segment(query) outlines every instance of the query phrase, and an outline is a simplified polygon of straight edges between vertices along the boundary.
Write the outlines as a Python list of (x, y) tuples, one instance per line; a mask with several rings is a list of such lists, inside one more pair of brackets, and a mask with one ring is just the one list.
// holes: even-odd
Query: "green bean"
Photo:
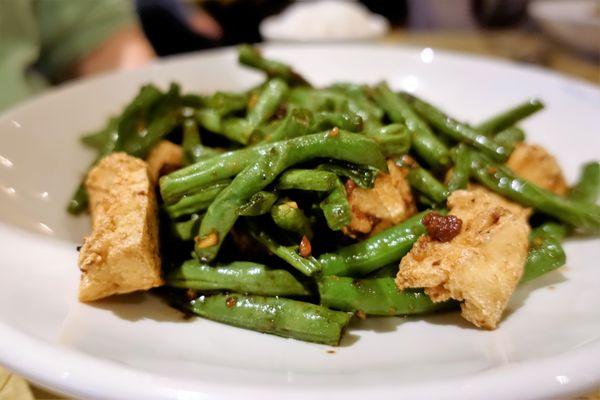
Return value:
[(566, 233), (566, 228), (562, 225), (554, 223), (546, 223), (537, 228), (533, 229), (530, 235), (530, 245), (524, 270), (520, 283), (524, 283), (529, 281), (564, 265), (566, 260), (566, 256), (561, 246), (560, 242)]
[(191, 158), (191, 162), (189, 165), (205, 160), (215, 157), (217, 157), (224, 153), (219, 149), (202, 145), (203, 144), (199, 144), (190, 149), (192, 151), (189, 155)]
[(284, 245), (276, 242), (273, 238), (271, 232), (268, 232), (265, 228), (260, 226), (254, 221), (246, 221), (248, 231), (253, 238), (266, 247), (267, 250), (276, 256), (285, 261), (290, 265), (305, 275), (311, 276), (323, 269), (321, 263), (314, 258), (313, 256), (303, 257), (298, 253), (298, 245)]
[(300, 210), (295, 202), (283, 200), (283, 201), (275, 205), (271, 209), (271, 216), (275, 224), (279, 227), (287, 231), (296, 233), (301, 236), (306, 236), (309, 240), (314, 235), (311, 226), (310, 221), (301, 209)]
[(372, 166), (383, 170), (387, 169), (386, 162), (377, 145), (371, 140), (360, 135), (341, 132), (332, 137), (328, 133), (311, 135), (276, 143), (272, 146), (269, 153), (255, 163), (250, 165), (237, 175), (229, 186), (221, 192), (209, 207), (201, 225), (200, 234), (201, 239), (211, 236), (213, 242), (216, 234), (216, 244), (204, 247), (196, 245), (196, 253), (201, 260), (205, 261), (214, 259), (225, 236), (238, 218), (237, 210), (249, 197), (269, 184), (282, 172), (293, 165), (320, 157), (329, 157)]
[(310, 133), (310, 128), (312, 124), (312, 113), (306, 109), (301, 108), (297, 108), (290, 111), (276, 129), (274, 129), (272, 133), (265, 136), (265, 142), (275, 142), (283, 140), (290, 139)]
[(248, 93), (243, 93), (217, 92), (205, 99), (203, 106), (213, 109), (221, 116), (225, 116), (232, 113), (245, 110), (247, 106), (249, 98)]
[(195, 193), (183, 197), (175, 204), (165, 206), (165, 210), (171, 218), (178, 218), (184, 215), (188, 215), (199, 211), (206, 210), (214, 200), (220, 192), (224, 190), (231, 182), (230, 180), (225, 180), (202, 189)]
[(171, 226), (172, 228), (172, 233), (178, 238), (184, 241), (188, 241), (193, 239), (197, 232), (199, 228), (202, 217), (200, 214), (195, 213), (190, 216), (187, 220), (179, 222), (173, 222)]
[(437, 204), (432, 200), (426, 196), (422, 194), (417, 194), (417, 203), (421, 206), (427, 208), (433, 208), (437, 207)]
[(514, 125), (529, 116), (544, 108), (544, 104), (538, 99), (531, 99), (490, 118), (476, 126), (476, 130), (482, 133), (489, 135), (498, 133)]
[(568, 228), (563, 224), (558, 223), (554, 222), (546, 222), (533, 229), (530, 235), (530, 239), (534, 239), (539, 236), (540, 237), (551, 237), (561, 242), (568, 234)]
[(183, 165), (186, 166), (193, 164), (201, 160), (213, 157), (222, 153), (223, 151), (212, 147), (202, 146), (202, 139), (199, 130), (199, 122), (198, 113), (209, 109), (204, 109), (202, 110), (192, 110), (188, 113), (184, 112), (186, 116), (183, 125), (183, 136), (181, 145), (183, 150)]
[[(322, 305), (331, 308), (346, 311), (361, 311), (368, 315), (404, 315), (426, 313), (451, 306), (454, 302), (433, 303), (421, 290), (409, 290), (399, 291), (396, 287), (393, 276), (373, 277), (366, 279), (354, 279), (350, 277), (324, 276), (317, 281)], [(560, 224), (556, 227), (544, 226), (534, 229), (530, 236), (531, 244), (524, 270), (520, 283), (524, 283), (564, 265), (565, 255), (560, 245), (560, 234), (556, 230), (560, 231)], [(398, 267), (394, 264), (395, 268), (385, 272), (397, 271)], [(547, 233), (549, 229), (555, 230), (554, 234)]]
[(206, 104), (208, 97), (206, 96), (195, 94), (189, 94), (189, 93), (181, 96), (181, 100), (184, 107), (195, 109), (201, 108), (206, 106)]
[(578, 201), (591, 204), (595, 204), (597, 201), (600, 194), (600, 162), (595, 161), (586, 163), (582, 166), (579, 179), (576, 185), (572, 187), (569, 194), (569, 198), (574, 201)]
[[(122, 136), (121, 129), (122, 121), (119, 127), (119, 139), (118, 148), (136, 157), (145, 158), (150, 150), (167, 134), (173, 130), (181, 121), (181, 99), (179, 86), (175, 84), (171, 84), (169, 91), (156, 103), (152, 110), (146, 110), (147, 113), (152, 113), (152, 118), (148, 117), (148, 121), (143, 134), (134, 134), (131, 132), (127, 135)], [(133, 128), (139, 130), (139, 126)]]
[(339, 176), (351, 179), (358, 186), (362, 188), (372, 188), (379, 172), (377, 169), (361, 166), (349, 163), (342, 163), (339, 162), (335, 163), (330, 163), (322, 164), (317, 167), (318, 170), (333, 172)]
[(83, 183), (80, 184), (76, 189), (69, 202), (67, 207), (67, 211), (71, 214), (76, 215), (82, 212), (87, 209), (88, 205), (88, 200), (89, 202), (87, 191)]
[(393, 263), (389, 264), (378, 269), (365, 276), (369, 279), (374, 278), (379, 278), (390, 277), (395, 278), (399, 270), (399, 266), (397, 261)]
[(360, 85), (345, 83), (339, 83), (341, 84), (336, 84), (329, 88), (330, 90), (344, 94), (348, 99), (347, 107), (349, 111), (358, 115), (362, 118), (364, 127), (368, 131), (381, 126), (381, 120), (384, 114), (383, 110), (371, 101), (365, 93), (364, 87)]
[(261, 124), (265, 122), (273, 115), (288, 92), (288, 86), (284, 81), (278, 78), (274, 78), (266, 83), (258, 98), (255, 105), (249, 111), (247, 117), (248, 121), (253, 128), (257, 128)]
[(575, 227), (592, 232), (600, 232), (600, 206), (574, 201), (557, 195), (515, 175), (510, 169), (494, 162), (485, 155), (469, 150), (471, 163), (470, 174), (483, 185), (510, 199), (528, 207), (532, 207)]
[[(99, 131), (84, 135), (80, 139), (83, 144), (93, 149), (100, 150), (108, 139), (108, 136), (112, 133), (108, 126)], [(115, 126), (116, 129), (116, 123)]]
[(176, 201), (184, 195), (211, 184), (218, 181), (229, 178), (237, 174), (248, 165), (266, 154), (272, 145), (262, 145), (223, 153), (219, 156), (203, 160), (160, 178), (160, 189), (163, 200), (168, 204)]
[(330, 90), (318, 90), (306, 87), (297, 87), (291, 89), (288, 96), (288, 103), (291, 105), (307, 109), (313, 112), (326, 111), (336, 111), (340, 112), (348, 109), (348, 97)]
[(321, 170), (311, 169), (290, 169), (281, 174), (277, 181), (277, 189), (282, 190), (288, 190), (293, 189), (309, 191), (323, 191), (328, 192), (334, 189), (339, 179), (335, 173)]
[(251, 196), (249, 200), (245, 203), (239, 207), (238, 212), (240, 216), (257, 216), (265, 214), (269, 212), (277, 200), (278, 198), (276, 194), (271, 192), (263, 191), (259, 191)]
[(339, 344), (342, 334), (352, 315), (343, 312), (330, 310), (321, 306), (280, 297), (265, 297), (253, 295), (230, 294), (226, 295), (202, 296), (188, 304), (188, 309), (199, 316), (234, 326), (301, 340), (335, 346)]
[(315, 113), (313, 123), (311, 127), (312, 132), (316, 132), (335, 127), (352, 132), (361, 132), (363, 129), (363, 121), (362, 117), (355, 113), (351, 112), (343, 112), (321, 111), (322, 112)]
[[(555, 269), (564, 265), (566, 260), (566, 256), (561, 246), (561, 242), (570, 231), (565, 225), (552, 222), (547, 222), (532, 230), (530, 237), (530, 244), (527, 261), (524, 269), (524, 273), (521, 279), (521, 283), (529, 281)], [(568, 197), (571, 200), (578, 201), (589, 204), (593, 204), (597, 201), (599, 180), (599, 165), (596, 161), (585, 165), (582, 169), (580, 179), (575, 187), (579, 187), (590, 185), (593, 190), (589, 193), (580, 197), (581, 192), (572, 190)], [(583, 188), (584, 192), (588, 189)]]
[(258, 69), (266, 73), (268, 77), (272, 78), (277, 77), (282, 79), (291, 85), (309, 85), (309, 83), (299, 74), (286, 64), (276, 61), (264, 58), (259, 50), (249, 45), (238, 46), (238, 58), (240, 63), (247, 66)]
[(319, 205), (331, 230), (339, 230), (350, 223), (351, 217), (351, 212), (344, 186), (335, 174), (327, 171), (311, 170), (288, 170), (280, 177), (277, 188), (282, 189), (293, 189), (323, 191), (329, 191), (330, 193)]
[[(386, 169), (385, 160), (375, 143), (369, 139), (358, 135), (341, 132), (335, 137), (326, 132), (296, 138), (281, 142), (265, 144), (225, 153), (218, 157), (203, 161), (181, 169), (161, 178), (160, 187), (162, 198), (168, 203), (172, 203), (185, 194), (220, 180), (226, 179), (239, 173), (250, 164), (260, 158), (264, 158), (271, 148), (285, 146), (290, 148), (309, 149), (318, 148), (323, 152), (318, 157), (340, 159), (342, 153), (346, 153), (345, 149), (350, 143), (354, 154), (347, 154), (349, 162), (355, 162), (365, 165), (372, 165), (376, 168)], [(358, 150), (362, 145), (362, 151)], [(301, 150), (298, 154), (304, 154)]]
[(201, 141), (199, 132), (197, 124), (195, 120), (189, 118), (184, 121), (183, 126), (183, 137), (181, 146), (183, 151), (183, 165), (189, 165), (197, 161), (198, 152), (197, 150), (201, 145)]
[[(197, 257), (203, 261), (209, 261), (215, 258), (225, 237), (239, 216), (238, 209), (251, 196), (272, 182), (289, 164), (286, 163), (286, 151), (274, 147), (269, 154), (248, 167), (235, 177), (228, 189), (222, 192), (209, 207), (201, 225), (199, 233), (200, 243), (196, 245), (195, 250)], [(211, 237), (210, 245), (204, 245), (202, 239)]]
[[(564, 265), (566, 260), (566, 256), (562, 248), (560, 243), (567, 234), (569, 230), (565, 225), (551, 222), (547, 222), (532, 230), (530, 237), (530, 244), (527, 261), (524, 269), (524, 273), (520, 283), (524, 283)], [(578, 201), (589, 204), (593, 204), (597, 201), (599, 180), (599, 165), (596, 161), (584, 165), (582, 169), (580, 178), (575, 188), (582, 188), (582, 192), (573, 190), (569, 194), (568, 199)], [(587, 190), (586, 185), (590, 185), (591, 192), (584, 194)]]
[(252, 135), (255, 131), (255, 127), (245, 118), (230, 118), (222, 120), (220, 133), (224, 136), (232, 141), (242, 144), (248, 144)]
[(153, 85), (145, 85), (140, 90), (137, 96), (128, 104), (119, 118), (118, 135), (117, 139), (112, 146), (112, 149), (108, 152), (124, 150), (126, 143), (140, 137), (142, 133), (147, 127), (147, 121), (158, 103), (163, 101), (165, 95)]
[(169, 272), (165, 278), (166, 284), (173, 287), (186, 288), (202, 291), (213, 291), (217, 290), (269, 296), (306, 296), (311, 293), (289, 272), (283, 269), (274, 269), (268, 268), (264, 265), (252, 262), (238, 261), (225, 265), (211, 266), (200, 263), (196, 260), (187, 260), (176, 269)]
[(430, 210), (420, 213), (363, 241), (340, 249), (335, 253), (325, 253), (318, 258), (323, 267), (322, 275), (353, 276), (363, 276), (393, 262), (398, 261), (408, 252), (419, 237), (427, 231), (421, 222), (422, 219)]
[(194, 116), (197, 121), (202, 127), (211, 132), (216, 133), (220, 133), (223, 129), (222, 118), (218, 111), (214, 109), (210, 108), (204, 108), (197, 111)]
[(447, 307), (455, 302), (447, 302), (435, 303), (421, 290), (406, 290), (400, 291), (396, 286), (394, 278), (388, 277), (365, 279), (355, 279), (350, 277), (324, 276), (317, 281), (322, 306), (334, 309), (351, 312), (359, 311), (365, 314), (385, 316), (420, 314), (432, 312)]
[(106, 127), (99, 131), (91, 134), (86, 135), (81, 138), (81, 142), (85, 145), (94, 149), (101, 150), (105, 145), (111, 138), (110, 137), (118, 134), (117, 131), (119, 123), (119, 117), (113, 117), (109, 119)]
[(331, 230), (335, 231), (339, 230), (351, 223), (352, 215), (350, 205), (347, 198), (347, 194), (344, 186), (338, 179), (334, 188), (326, 198), (319, 205), (323, 212), (327, 224)]
[[(267, 141), (267, 139), (271, 138), (274, 133), (278, 130), (286, 119), (290, 116), (290, 111), (295, 110), (295, 108), (291, 109), (288, 108), (288, 111), (285, 116), (281, 119), (276, 119), (269, 122), (261, 126), (257, 132), (260, 133), (260, 136), (256, 135), (256, 137), (251, 137), (251, 145), (255, 145), (259, 141)], [(280, 140), (289, 139), (285, 137)], [(273, 141), (280, 141), (278, 140), (270, 140)]]
[[(375, 271), (378, 275), (371, 274), (368, 279), (354, 279), (350, 277), (324, 276), (317, 281), (322, 305), (331, 308), (346, 311), (361, 311), (368, 315), (403, 315), (424, 313), (433, 311), (451, 306), (454, 302), (433, 303), (421, 290), (409, 290), (399, 291), (395, 284), (393, 276), (398, 270), (398, 266), (394, 264)], [(531, 243), (521, 283), (526, 282), (564, 265), (565, 255), (560, 245), (560, 240), (564, 234), (560, 224), (546, 224), (533, 230), (530, 236)]]
[(407, 154), (410, 148), (411, 138), (410, 140), (410, 135), (398, 134), (399, 135), (378, 136), (374, 136), (366, 135), (373, 139), (379, 146), (384, 156), (389, 158), (403, 156), (401, 155)]
[[(145, 123), (145, 119), (151, 111), (148, 110), (165, 96), (153, 85), (145, 85), (140, 90), (138, 94), (126, 107), (118, 118), (118, 126), (112, 135), (108, 135), (103, 147), (101, 148), (97, 157), (88, 169), (90, 169), (105, 156), (115, 151), (124, 151), (123, 144), (128, 136), (136, 136), (143, 130), (144, 126), (141, 122)], [(75, 216), (88, 208), (88, 199), (87, 192), (84, 186), (84, 178), (75, 191), (67, 206), (67, 211)]]
[(435, 135), (424, 121), (417, 115), (409, 104), (401, 97), (392, 92), (385, 82), (376, 86), (373, 91), (373, 95), (376, 102), (381, 108), (383, 108), (393, 122), (400, 123), (404, 123), (411, 135), (412, 144), (417, 154), (427, 162), (430, 166), (439, 167), (448, 165), (450, 161), (450, 157), (448, 148)]
[(397, 157), (408, 153), (411, 145), (411, 136), (405, 125), (396, 123), (395, 123), (379, 127), (366, 132), (366, 135), (378, 143), (383, 154), (387, 157)]
[(513, 150), (517, 143), (523, 142), (525, 138), (525, 134), (523, 130), (515, 126), (512, 126), (501, 131), (494, 136), (494, 140), (498, 143), (507, 148), (509, 155)]
[(419, 167), (409, 169), (408, 178), (409, 183), (413, 188), (426, 196), (438, 204), (444, 203), (450, 192), (446, 186), (436, 179), (430, 172), (423, 168)]
[(470, 163), (469, 154), (464, 144), (459, 144), (453, 154), (454, 164), (448, 184), (448, 191), (453, 192), (460, 189), (466, 189), (468, 184)]
[(366, 135), (373, 137), (393, 135), (403, 135), (410, 134), (407, 128), (404, 124), (400, 123), (394, 123), (378, 127), (373, 129), (366, 132)]
[(501, 145), (491, 138), (469, 126), (449, 117), (437, 108), (430, 104), (409, 94), (403, 93), (402, 96), (407, 99), (418, 114), (430, 124), (449, 137), (455, 140), (469, 144), (483, 152), (485, 154), (497, 161), (504, 161), (508, 156), (508, 149)]

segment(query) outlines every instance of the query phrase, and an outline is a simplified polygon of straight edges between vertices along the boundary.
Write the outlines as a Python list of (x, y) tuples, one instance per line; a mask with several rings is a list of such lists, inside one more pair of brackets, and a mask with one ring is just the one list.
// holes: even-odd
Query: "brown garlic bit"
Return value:
[(237, 298), (235, 296), (231, 296), (226, 298), (226, 306), (227, 308), (231, 308), (235, 306), (237, 302)]
[(355, 182), (351, 179), (348, 179), (344, 184), (347, 195), (349, 197), (357, 186)]
[(441, 242), (447, 242), (451, 240), (460, 233), (462, 225), (462, 220), (453, 215), (444, 216), (436, 212), (430, 212), (423, 217), (422, 222), (431, 238)]
[(311, 244), (309, 240), (306, 236), (303, 236), (300, 243), (299, 248), (299, 253), (302, 257), (306, 258), (310, 256), (312, 252), (312, 249)]
[(218, 235), (216, 232), (212, 232), (208, 235), (203, 237), (196, 236), (195, 238), (196, 246), (201, 249), (210, 247), (214, 246), (219, 243), (218, 242)]

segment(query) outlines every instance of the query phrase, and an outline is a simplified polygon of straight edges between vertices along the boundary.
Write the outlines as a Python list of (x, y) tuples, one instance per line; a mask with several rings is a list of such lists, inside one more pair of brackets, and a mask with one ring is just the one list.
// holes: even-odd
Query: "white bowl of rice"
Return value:
[(287, 8), (280, 14), (266, 18), (260, 25), (260, 33), (265, 40), (276, 41), (311, 42), (329, 42), (360, 41), (376, 39), (388, 32), (389, 26), (387, 19), (380, 15), (372, 13), (363, 4), (350, 0), (321, 0), (317, 1), (298, 1)]

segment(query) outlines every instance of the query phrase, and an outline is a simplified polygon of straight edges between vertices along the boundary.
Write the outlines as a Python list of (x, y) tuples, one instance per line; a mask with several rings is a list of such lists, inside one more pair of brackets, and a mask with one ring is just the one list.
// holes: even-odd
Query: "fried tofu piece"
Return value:
[(124, 153), (114, 153), (102, 159), (89, 173), (85, 183), (88, 192), (93, 228), (92, 234), (86, 238), (80, 252), (78, 264), (82, 273), (80, 281), (79, 296), (80, 301), (94, 301), (108, 296), (153, 288), (162, 285), (158, 247), (158, 228), (156, 200), (153, 185), (149, 177), (147, 164), (142, 160), (130, 156)]
[[(525, 207), (502, 196), (479, 184), (469, 182), (467, 185), (467, 190), (474, 193), (482, 193), (492, 197), (502, 206), (509, 209), (512, 213), (519, 213), (524, 212), (527, 218), (531, 215), (533, 209)], [(451, 177), (452, 169), (449, 169), (446, 175), (444, 183), (447, 185)]]
[(400, 223), (416, 213), (416, 206), (407, 179), (408, 169), (397, 165), (392, 160), (388, 160), (389, 174), (381, 173), (375, 181), (373, 189), (365, 189), (356, 187), (348, 191), (348, 198), (352, 212), (352, 219), (350, 224), (343, 230), (345, 234), (354, 237), (358, 234), (374, 234), (393, 225)]
[(156, 183), (160, 177), (181, 168), (183, 161), (183, 152), (182, 147), (164, 139), (155, 146), (154, 146), (147, 157), (147, 161), (150, 175), (152, 182)]
[(532, 209), (523, 206), (504, 197), (499, 194), (494, 192), (487, 188), (478, 184), (468, 183), (468, 190), (475, 194), (484, 194), (492, 198), (494, 202), (503, 207), (506, 208), (513, 213), (517, 215), (523, 214), (523, 216), (527, 219), (532, 215)]
[(459, 234), (447, 242), (436, 241), (425, 235), (418, 240), (408, 254), (402, 259), (396, 279), (396, 283), (399, 289), (414, 288), (424, 288), (425, 292), (435, 302), (453, 299), (461, 302), (462, 316), (476, 326), (493, 330), (500, 320), (504, 310), (522, 275), (527, 256), (529, 227), (525, 209), (511, 211), (503, 202), (481, 190), (470, 191), (460, 190), (452, 193), (448, 200), (449, 212), (462, 220), (462, 228)]
[(507, 162), (507, 166), (513, 170), (517, 175), (541, 187), (561, 196), (565, 195), (568, 191), (568, 187), (560, 167), (556, 159), (545, 149), (541, 146), (533, 144), (518, 143)]

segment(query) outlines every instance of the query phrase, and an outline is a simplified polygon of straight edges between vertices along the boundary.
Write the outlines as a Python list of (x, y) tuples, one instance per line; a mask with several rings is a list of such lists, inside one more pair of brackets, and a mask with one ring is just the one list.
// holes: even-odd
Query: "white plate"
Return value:
[(565, 44), (579, 51), (587, 53), (591, 55), (600, 56), (600, 2), (593, 0), (536, 0), (529, 5), (529, 12), (534, 19), (548, 35)]
[[(35, 382), (71, 395), (88, 398), (148, 399), (169, 398), (191, 399), (202, 398), (339, 398), (364, 400), (365, 396), (417, 398), (544, 398), (588, 391), (600, 382), (600, 305), (599, 240), (568, 240), (568, 266), (518, 289), (499, 328), (491, 332), (474, 329), (455, 313), (414, 319), (386, 318), (355, 322), (340, 347), (330, 354), (332, 348), (248, 331), (200, 319), (184, 321), (179, 314), (150, 296), (139, 294), (88, 305), (76, 302), (78, 275), (76, 246), (89, 227), (87, 219), (67, 217), (63, 207), (92, 156), (76, 142), (80, 133), (95, 129), (132, 97), (142, 83), (151, 81), (163, 86), (173, 79), (182, 83), (186, 91), (238, 90), (258, 82), (260, 75), (239, 67), (230, 48), (168, 60), (138, 71), (110, 75), (65, 86), (11, 110), (0, 118), (0, 362)], [(597, 88), (538, 69), (521, 67), (496, 61), (428, 50), (353, 45), (349, 46), (268, 47), (265, 54), (290, 62), (317, 85), (337, 81), (375, 82), (386, 78), (395, 87), (416, 91), (460, 118), (474, 122), (534, 95), (543, 98), (548, 110), (527, 120), (524, 125), (532, 141), (540, 142), (557, 155), (569, 179), (574, 179), (580, 162), (600, 157), (600, 93)]]

